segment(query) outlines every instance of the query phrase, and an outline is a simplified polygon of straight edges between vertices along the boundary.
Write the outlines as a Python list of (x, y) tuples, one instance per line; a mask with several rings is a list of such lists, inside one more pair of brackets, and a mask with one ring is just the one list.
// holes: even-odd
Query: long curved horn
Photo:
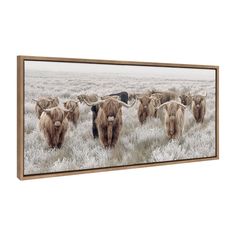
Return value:
[(91, 106), (100, 105), (100, 104), (105, 102), (105, 100), (100, 100), (96, 102), (90, 103), (85, 99), (84, 98), (84, 102), (89, 106)]
[(185, 109), (186, 109), (186, 106), (179, 102), (176, 102), (177, 104), (181, 106)]
[(39, 107), (45, 112), (49, 112), (51, 111), (56, 107), (50, 108), (45, 109), (40, 106)]
[(186, 109), (186, 106), (179, 102), (175, 101), (169, 101), (167, 102), (162, 104), (158, 107), (156, 108), (159, 109), (161, 108), (165, 105), (167, 105), (174, 102), (175, 103), (181, 106), (185, 109)]
[(115, 95), (116, 96), (110, 96), (111, 98), (118, 99), (118, 101), (120, 97)]
[(131, 108), (131, 107), (135, 105), (133, 104), (135, 104), (137, 99), (135, 99), (133, 103), (129, 105), (121, 101), (117, 101), (120, 102), (118, 103), (127, 108)]
[[(72, 112), (73, 112), (75, 108), (68, 109), (64, 108), (60, 108), (65, 112), (69, 112), (67, 113)], [(57, 107), (52, 107), (54, 108), (50, 108), (44, 109), (43, 108), (41, 109), (45, 112), (49, 112), (55, 109)]]
[(69, 112), (67, 113), (72, 112), (76, 109), (75, 108), (67, 109), (63, 108), (64, 113), (65, 112)]

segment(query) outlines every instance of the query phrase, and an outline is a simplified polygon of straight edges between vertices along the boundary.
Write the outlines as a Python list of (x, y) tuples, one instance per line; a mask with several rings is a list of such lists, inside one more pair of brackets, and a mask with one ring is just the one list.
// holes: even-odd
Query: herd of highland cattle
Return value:
[(136, 93), (128, 94), (127, 91), (100, 97), (95, 94), (85, 95), (85, 94), (77, 96), (77, 98), (73, 100), (69, 100), (63, 103), (63, 108), (60, 106), (58, 97), (43, 97), (32, 100), (36, 103), (35, 108), (36, 114), (39, 120), (39, 127), (44, 137), (46, 142), (50, 148), (60, 148), (64, 141), (65, 135), (68, 130), (69, 121), (76, 127), (80, 117), (80, 108), (79, 104), (83, 103), (91, 107), (92, 117), (92, 132), (94, 138), (99, 138), (101, 145), (106, 148), (111, 148), (115, 146), (118, 140), (122, 126), (122, 107), (132, 108), (137, 101), (139, 104), (137, 112), (137, 117), (142, 126), (150, 117), (159, 119), (161, 114), (164, 116), (163, 128), (165, 129), (166, 136), (170, 139), (179, 139), (182, 135), (184, 124), (185, 114), (185, 109), (189, 109), (197, 123), (203, 123), (206, 110), (206, 93), (200, 95), (182, 94), (176, 93), (178, 92), (149, 90), (143, 93)]

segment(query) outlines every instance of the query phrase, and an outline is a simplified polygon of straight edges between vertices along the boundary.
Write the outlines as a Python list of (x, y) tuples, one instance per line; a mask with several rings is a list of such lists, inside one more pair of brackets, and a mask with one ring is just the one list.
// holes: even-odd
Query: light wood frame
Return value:
[[(207, 65), (180, 64), (166, 63), (143, 62), (129, 61), (102, 60), (92, 59), (82, 59), (68, 58), (48, 57), (25, 56), (17, 56), (17, 177), (21, 180), (33, 179), (38, 178), (51, 177), (69, 175), (86, 173), (106, 171), (126, 169), (143, 167), (147, 167), (171, 164), (193, 162), (199, 161), (214, 160), (219, 159), (219, 66)], [(44, 173), (40, 174), (24, 175), (24, 93), (24, 61), (35, 61), (60, 62), (83, 63), (121, 65), (148, 66), (168, 67), (177, 68), (209, 69), (213, 69), (216, 73), (215, 84), (216, 93), (215, 102), (215, 108), (216, 128), (215, 132), (216, 134), (215, 138), (216, 146), (216, 156), (191, 159), (180, 160), (160, 162), (144, 164), (136, 164), (123, 166), (111, 167), (106, 167), (91, 169), (81, 170), (77, 170), (65, 171), (53, 173)]]

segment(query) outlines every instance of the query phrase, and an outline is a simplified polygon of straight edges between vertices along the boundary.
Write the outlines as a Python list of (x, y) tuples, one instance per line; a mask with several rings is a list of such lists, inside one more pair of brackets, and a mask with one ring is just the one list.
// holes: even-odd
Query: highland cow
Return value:
[(140, 104), (138, 110), (138, 118), (141, 124), (142, 124), (146, 121), (148, 117), (155, 117), (155, 112), (156, 114), (155, 108), (154, 99), (148, 96), (143, 96), (138, 98), (138, 99), (140, 102)]
[[(94, 138), (98, 138), (99, 135), (98, 132), (97, 126), (95, 121), (99, 110), (99, 105), (94, 105), (91, 107), (92, 115), (92, 130), (93, 136)], [(128, 102), (128, 93), (126, 92), (122, 92), (118, 93), (114, 93), (106, 96), (104, 96), (100, 99), (105, 99), (113, 97), (114, 98), (116, 98), (123, 102), (127, 104)], [(92, 102), (94, 101), (89, 101), (86, 99), (85, 99), (86, 101), (91, 103)]]
[(79, 119), (80, 114), (78, 101), (75, 101), (72, 100), (64, 102), (64, 106), (67, 110), (71, 110), (72, 111), (68, 114), (67, 119), (71, 122), (72, 122), (75, 127), (77, 127), (77, 123)]
[(37, 99), (31, 99), (36, 102), (35, 109), (36, 114), (39, 120), (40, 118), (40, 117), (43, 111), (43, 109), (51, 108), (55, 107), (59, 105), (59, 99), (56, 97), (42, 97), (40, 98), (36, 100)]
[(206, 111), (206, 98), (207, 94), (205, 92), (205, 95), (198, 95), (192, 96), (192, 112), (195, 119), (197, 123), (203, 123)]
[(190, 94), (190, 93), (186, 94), (182, 94), (179, 96), (180, 100), (183, 105), (188, 106), (190, 107), (192, 103), (192, 98)]
[(168, 138), (173, 139), (179, 139), (182, 135), (183, 130), (184, 126), (184, 112), (186, 108), (184, 105), (176, 101), (170, 101), (161, 105), (158, 109), (162, 108), (164, 112), (164, 122), (166, 134)]
[(64, 138), (68, 128), (68, 120), (67, 118), (68, 114), (72, 111), (65, 109), (63, 109), (58, 107), (54, 107), (54, 108), (47, 109), (43, 109), (43, 112), (40, 118), (39, 123), (40, 130), (43, 134), (46, 141), (46, 142), (50, 148), (60, 148), (64, 142)]
[(111, 148), (115, 146), (118, 140), (119, 136), (122, 126), (122, 106), (129, 108), (133, 106), (135, 104), (136, 100), (130, 105), (126, 104), (126, 103), (111, 97), (104, 100), (101, 100), (94, 103), (87, 103), (87, 105), (92, 106), (99, 106), (99, 108), (97, 116), (95, 120), (96, 125), (98, 130), (98, 134), (100, 141), (101, 144), (106, 148)]

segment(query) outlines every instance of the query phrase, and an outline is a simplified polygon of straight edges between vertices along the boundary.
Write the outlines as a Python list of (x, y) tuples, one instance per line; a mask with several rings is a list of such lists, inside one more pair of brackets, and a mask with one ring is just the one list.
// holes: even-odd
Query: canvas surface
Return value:
[[(30, 62), (25, 62), (25, 132), (24, 165), (24, 174), (30, 174), (47, 173), (70, 170), (75, 170), (128, 165), (134, 164), (147, 163), (215, 156), (215, 70), (203, 69), (191, 69), (129, 66), (107, 65), (91, 65), (78, 63)], [(141, 125), (137, 116), (139, 101), (130, 109), (123, 107), (122, 112), (123, 125), (118, 142), (113, 149), (105, 149), (98, 140), (92, 137), (92, 114), (90, 108), (84, 104), (79, 104), (80, 114), (79, 123), (75, 129), (71, 124), (66, 135), (65, 141), (60, 149), (52, 149), (48, 147), (43, 136), (40, 131), (38, 125), (39, 121), (35, 113), (35, 103), (31, 100), (44, 96), (55, 96), (59, 98), (61, 107), (63, 102), (82, 94), (90, 94), (95, 93), (102, 96), (123, 91), (130, 93), (141, 93), (151, 89), (155, 89), (163, 91), (172, 91), (180, 94), (184, 93), (199, 94), (207, 93), (206, 102), (206, 114), (203, 124), (197, 124), (194, 119), (190, 108), (186, 108), (183, 136), (178, 140), (169, 140), (165, 133), (163, 117), (161, 113), (159, 118), (149, 118), (145, 124)]]

